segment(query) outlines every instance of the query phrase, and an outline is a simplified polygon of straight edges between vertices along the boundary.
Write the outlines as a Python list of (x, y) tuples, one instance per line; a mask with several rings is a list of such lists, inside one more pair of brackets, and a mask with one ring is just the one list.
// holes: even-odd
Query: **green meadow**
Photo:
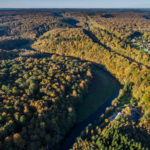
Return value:
[(109, 76), (108, 76), (102, 71), (96, 67), (95, 66), (92, 70), (93, 78), (90, 85), (89, 86), (89, 91), (87, 95), (85, 96), (83, 101), (82, 104), (81, 104), (76, 107), (77, 115), (77, 121), (81, 121), (85, 119), (91, 114), (95, 112), (103, 103), (109, 99), (115, 90), (115, 85), (112, 81)]

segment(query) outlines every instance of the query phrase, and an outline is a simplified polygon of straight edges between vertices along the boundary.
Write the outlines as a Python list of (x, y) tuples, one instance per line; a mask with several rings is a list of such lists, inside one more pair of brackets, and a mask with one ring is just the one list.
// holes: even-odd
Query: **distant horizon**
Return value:
[(4, 9), (141, 9), (139, 10), (144, 9), (144, 10), (148, 9), (149, 11), (150, 8), (120, 8), (122, 7), (118, 8), (37, 8), (39, 7), (35, 8), (23, 8), (19, 7), (21, 8), (17, 7), (19, 8), (0, 8), (1, 10)]
[(77, 1), (69, 0), (57, 0), (53, 1), (45, 0), (25, 0), (1, 0), (0, 4), (0, 8), (17, 9), (39, 9), (37, 8), (44, 9), (124, 9), (122, 8), (127, 9), (150, 9), (150, 0), (120, 0), (109, 0), (105, 1), (101, 0), (75, 0)]

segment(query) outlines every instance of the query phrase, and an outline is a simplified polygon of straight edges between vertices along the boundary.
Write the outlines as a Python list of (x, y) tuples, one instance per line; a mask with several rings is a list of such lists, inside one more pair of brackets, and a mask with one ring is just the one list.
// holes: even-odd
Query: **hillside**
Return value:
[[(85, 60), (91, 61), (100, 65), (104, 65), (115, 77), (119, 79), (120, 82), (126, 86), (129, 84), (133, 85), (132, 86), (130, 90), (130, 101), (128, 101), (125, 97), (124, 101), (126, 105), (130, 103), (133, 107), (138, 107), (139, 111), (143, 113), (143, 117), (140, 119), (140, 123), (138, 125), (139, 129), (142, 126), (146, 128), (148, 133), (150, 133), (149, 122), (149, 117), (150, 113), (149, 104), (150, 104), (149, 99), (149, 83), (150, 85), (149, 75), (150, 71), (148, 67), (146, 67), (149, 63), (149, 59), (146, 59), (146, 61), (142, 61), (142, 59), (139, 60), (143, 62), (141, 63), (136, 62), (136, 61), (128, 56), (128, 57), (125, 56), (121, 53), (116, 53), (116, 51), (109, 48), (103, 44), (95, 43), (94, 42), (89, 36), (85, 34), (83, 29), (65, 29), (65, 33), (68, 37), (73, 36), (74, 38), (75, 34), (78, 38), (82, 37), (77, 43), (75, 47), (73, 42), (69, 41), (69, 39), (66, 40), (62, 35), (63, 31), (58, 29), (54, 30), (56, 34), (60, 36), (56, 37), (55, 35), (55, 40), (49, 41), (51, 35), (52, 37), (53, 35), (53, 31), (50, 31), (41, 37), (37, 42), (33, 44), (33, 48), (40, 50), (38, 51), (47, 52), (54, 53), (54, 52), (61, 55), (68, 55), (76, 57), (80, 57), (80, 59)], [(52, 48), (54, 41), (60, 41), (58, 48), (54, 47)], [(115, 100), (115, 106), (119, 105), (120, 103), (120, 98)], [(86, 42), (84, 39), (83, 36), (79, 34), (80, 33), (81, 33), (87, 38)], [(74, 31), (72, 35), (72, 30), (78, 30), (78, 34)], [(145, 54), (143, 54), (143, 58), (149, 57)], [(123, 90), (122, 93), (124, 95), (128, 94)], [(67, 41), (68, 42), (63, 42), (63, 41)], [(41, 43), (43, 43), (43, 47)], [(82, 44), (82, 48), (80, 48), (81, 46)], [(142, 142), (141, 140), (138, 141)], [(66, 33), (71, 33), (69, 34)]]
[[(150, 70), (146, 66), (149, 61), (149, 58), (145, 63), (141, 64), (134, 61), (134, 60), (124, 56), (109, 49), (104, 45), (99, 45), (98, 43), (94, 43), (90, 37), (85, 34), (83, 29), (55, 29), (57, 30), (52, 30), (47, 33), (46, 33), (38, 39), (38, 41), (33, 44), (33, 48), (43, 52), (56, 53), (62, 55), (68, 55), (81, 58), (82, 59), (86, 60), (91, 61), (98, 64), (103, 65), (117, 78), (118, 78), (121, 83), (125, 85), (125, 84), (132, 83), (132, 95), (131, 102), (132, 104), (136, 103), (135, 107), (136, 106), (140, 107), (143, 113), (144, 111), (145, 114), (141, 122), (143, 124), (144, 122), (147, 127), (148, 127), (147, 123), (149, 122), (149, 99), (145, 98), (149, 96), (149, 83), (150, 85), (149, 74)], [(75, 35), (76, 37), (75, 41), (69, 41), (69, 39), (74, 39)], [(52, 41), (53, 34), (55, 38)], [(144, 57), (147, 57), (146, 53)], [(70, 38), (66, 38), (66, 36), (68, 37)], [(79, 39), (81, 40), (77, 40), (77, 38)], [(58, 42), (57, 44), (55, 43)]]

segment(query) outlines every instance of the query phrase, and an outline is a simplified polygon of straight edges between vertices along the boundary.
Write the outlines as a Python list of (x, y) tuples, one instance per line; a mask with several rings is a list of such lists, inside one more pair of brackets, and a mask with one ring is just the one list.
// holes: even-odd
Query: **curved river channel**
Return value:
[[(122, 86), (117, 79), (116, 79), (104, 69), (98, 67), (98, 69), (99, 69), (107, 76), (109, 76), (112, 81), (116, 86), (116, 89), (115, 90), (109, 99), (100, 106), (95, 112), (91, 114), (85, 119), (81, 122), (77, 122), (76, 124), (67, 135), (61, 146), (61, 150), (68, 150), (72, 148), (72, 146), (75, 142), (77, 137), (79, 137), (81, 132), (84, 130), (87, 125), (91, 123), (92, 124), (99, 119), (100, 115), (104, 113), (106, 108), (111, 106), (111, 104), (112, 100), (118, 96), (119, 92), (119, 91), (122, 87)], [(90, 90), (89, 91), (90, 93)]]
[[(103, 103), (94, 113), (90, 114), (87, 118), (80, 122), (77, 122), (75, 125), (66, 136), (64, 141), (62, 142), (61, 146), (61, 150), (67, 150), (71, 149), (73, 145), (76, 141), (76, 138), (80, 136), (80, 134), (85, 128), (85, 127), (91, 123), (92, 124), (96, 121), (98, 120), (101, 115), (102, 114), (104, 113), (106, 108), (111, 106), (111, 104), (112, 100), (113, 100), (118, 96), (119, 92), (119, 90), (123, 87), (116, 78), (111, 75), (111, 73), (109, 73), (106, 69), (101, 67), (97, 67), (95, 64), (94, 66), (101, 71), (112, 80), (113, 83), (115, 84), (116, 88), (115, 90), (108, 100)], [(45, 53), (47, 55), (43, 55), (43, 57), (49, 57), (53, 54)], [(35, 56), (37, 57), (41, 57), (41, 55), (39, 56)], [(90, 90), (89, 88), (89, 92), (90, 94)]]

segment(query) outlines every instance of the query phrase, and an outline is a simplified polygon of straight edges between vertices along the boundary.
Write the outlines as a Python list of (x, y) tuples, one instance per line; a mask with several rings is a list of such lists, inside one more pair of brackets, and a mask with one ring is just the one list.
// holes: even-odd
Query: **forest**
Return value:
[[(0, 90), (1, 100), (0, 106), (1, 110), (0, 124), (1, 122), (0, 133), (0, 140), (4, 139), (5, 143), (1, 143), (1, 149), (14, 149), (15, 146), (21, 149), (35, 149), (43, 147), (49, 144), (49, 148), (55, 148), (58, 142), (62, 139), (64, 134), (71, 128), (76, 121), (76, 117), (75, 106), (82, 101), (83, 96), (87, 93), (87, 88), (90, 81), (92, 77), (88, 63), (85, 63), (65, 57), (58, 57), (53, 54), (51, 59), (47, 58), (40, 58), (42, 59), (32, 58), (20, 57), (10, 60), (2, 60), (0, 70), (1, 73), (0, 78), (1, 92)], [(17, 133), (12, 136), (12, 132)]]
[[(137, 38), (142, 43), (150, 44), (150, 10), (74, 10), (36, 9), (34, 10), (0, 10), (0, 107), (0, 149), (5, 150), (36, 150), (61, 149), (61, 146), (67, 135), (78, 122), (78, 115), (83, 115), (76, 110), (87, 102), (84, 99), (88, 92), (95, 76), (92, 66), (97, 66), (105, 70), (121, 84), (123, 88), (120, 89), (119, 94), (112, 102), (111, 107), (107, 107), (105, 113), (100, 116), (96, 123), (87, 125), (74, 142), (71, 149), (76, 150), (84, 149), (91, 150), (113, 150), (117, 149), (146, 150), (150, 149), (150, 60), (148, 52), (140, 51), (133, 43), (133, 38), (139, 34)], [(109, 81), (103, 83), (102, 87), (110, 85), (107, 95), (110, 97), (114, 88)], [(135, 123), (130, 120), (133, 110), (137, 110), (138, 119)], [(116, 112), (121, 112), (121, 116), (110, 121), (108, 118)], [(106, 102), (99, 96), (99, 101)], [(26, 50), (25, 45), (30, 45)]]

